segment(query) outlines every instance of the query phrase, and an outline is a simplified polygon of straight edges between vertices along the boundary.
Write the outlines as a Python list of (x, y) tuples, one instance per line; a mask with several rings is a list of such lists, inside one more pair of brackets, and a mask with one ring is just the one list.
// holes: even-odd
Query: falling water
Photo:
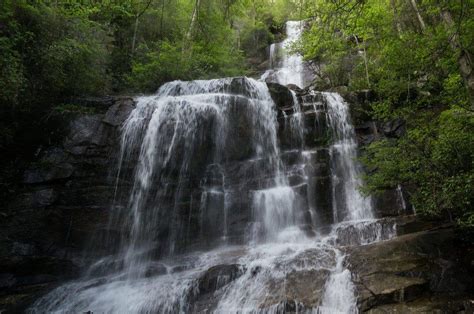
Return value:
[[(206, 216), (226, 213), (205, 212), (209, 209), (223, 206), (226, 192), (224, 171), (221, 165), (228, 158), (225, 154), (232, 149), (227, 146), (234, 144), (230, 127), (235, 127), (234, 122), (237, 108), (239, 114), (244, 116), (244, 122), (253, 128), (248, 136), (250, 155), (254, 158), (266, 160), (265, 171), (272, 175), (272, 189), (255, 191), (255, 199), (260, 202), (257, 223), (262, 223), (264, 236), (270, 236), (274, 229), (289, 223), (292, 192), (284, 188), (286, 179), (281, 175), (281, 164), (276, 134), (274, 105), (265, 84), (249, 79), (241, 79), (223, 79), (207, 81), (173, 82), (164, 85), (158, 92), (157, 96), (140, 98), (136, 108), (125, 123), (122, 141), (125, 145), (121, 152), (139, 151), (138, 164), (135, 170), (134, 181), (128, 207), (132, 213), (118, 213), (126, 217), (125, 225), (130, 227), (129, 243), (121, 246), (126, 248), (125, 261), (132, 269), (136, 269), (149, 255), (136, 253), (152, 251), (155, 246), (154, 240), (158, 237), (163, 241), (161, 225), (164, 218), (162, 204), (166, 204), (169, 195), (152, 194), (152, 190), (166, 182), (173, 182), (173, 178), (178, 178), (174, 191), (172, 206), (177, 204), (191, 186), (190, 182), (200, 173), (204, 175), (209, 166), (216, 166), (209, 181), (199, 185), (203, 190), (200, 200), (201, 228), (205, 225)], [(167, 237), (169, 253), (175, 252), (177, 232), (172, 229)], [(137, 134), (137, 123), (141, 124), (145, 121), (149, 124), (141, 134)], [(271, 213), (273, 203), (280, 203), (284, 201), (288, 202), (278, 207), (279, 211)], [(281, 223), (277, 227), (273, 226), (273, 214), (279, 215)], [(279, 190), (279, 200), (272, 197), (274, 189)], [(227, 228), (225, 224), (220, 236), (224, 236)], [(168, 222), (172, 223), (175, 218), (171, 218)]]
[[(63, 285), (37, 301), (29, 311), (35, 313), (54, 312), (135, 313), (270, 313), (296, 312), (345, 313), (357, 312), (355, 289), (340, 246), (365, 244), (386, 239), (395, 234), (394, 224), (382, 224), (373, 218), (371, 201), (359, 193), (361, 170), (356, 162), (357, 148), (347, 104), (336, 93), (321, 93), (307, 104), (294, 93), (291, 114), (280, 116), (264, 80), (271, 76), (282, 84), (304, 85), (302, 56), (290, 55), (283, 49), (298, 39), (302, 30), (301, 22), (288, 22), (286, 26), (288, 36), (285, 41), (272, 47), (273, 74), (267, 71), (260, 81), (247, 78), (230, 78), (187, 82), (175, 81), (163, 85), (155, 95), (136, 98), (136, 107), (123, 125), (119, 158), (118, 185), (110, 227), (119, 232), (111, 233), (106, 243), (111, 249), (110, 254), (97, 260), (80, 279)], [(332, 140), (325, 147), (305, 144), (306, 114), (314, 115), (317, 121), (324, 116)], [(323, 210), (323, 203), (315, 195), (321, 177), (319, 167), (326, 151), (329, 157), (327, 164), (330, 176), (327, 199), (334, 200), (329, 209), (334, 218), (331, 224), (323, 223), (319, 217)], [(282, 123), (284, 132), (289, 133), (292, 147), (284, 149), (278, 133)], [(278, 62), (274, 54), (283, 50), (283, 61)], [(314, 111), (302, 111), (305, 106), (314, 107)]]
[(361, 172), (355, 160), (357, 157), (357, 144), (355, 138), (355, 132), (349, 117), (348, 106), (339, 94), (335, 93), (323, 93), (327, 102), (327, 115), (334, 142), (330, 147), (330, 153), (332, 161), (332, 169), (331, 167), (334, 194), (338, 196), (333, 204), (333, 211), (335, 215), (335, 222), (373, 218), (372, 207), (370, 198), (362, 196), (359, 189), (362, 185), (360, 178)]
[(405, 200), (403, 193), (402, 188), (400, 184), (398, 184), (396, 190), (397, 194), (397, 198), (400, 204), (399, 204), (401, 209), (404, 211), (408, 210), (407, 209), (406, 203)]
[(322, 305), (318, 309), (319, 314), (343, 313), (356, 313), (357, 311), (355, 293), (355, 288), (351, 278), (351, 274), (349, 270), (343, 266), (344, 257), (340, 251), (336, 251), (336, 265), (332, 271), (332, 274), (326, 283), (322, 301)]
[(270, 69), (263, 74), (262, 79), (278, 83), (285, 85), (292, 84), (302, 88), (305, 86), (306, 80), (305, 81), (306, 70), (304, 65), (303, 58), (300, 54), (291, 54), (287, 52), (295, 47), (292, 47), (297, 43), (301, 36), (304, 25), (304, 23), (300, 21), (288, 21), (286, 24), (286, 38), (283, 42), (270, 45)]

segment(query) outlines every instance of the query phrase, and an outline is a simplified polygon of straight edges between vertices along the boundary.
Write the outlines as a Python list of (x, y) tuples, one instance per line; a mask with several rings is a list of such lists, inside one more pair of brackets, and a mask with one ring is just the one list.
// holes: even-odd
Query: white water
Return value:
[[(270, 240), (275, 240), (283, 229), (293, 226), (296, 222), (295, 212), (293, 208), (295, 201), (295, 194), (292, 188), (287, 186), (278, 186), (270, 189), (255, 191), (252, 205), (255, 212), (256, 229), (253, 233), (253, 239), (257, 241), (266, 242)], [(258, 234), (262, 232), (262, 236)]]
[(305, 69), (302, 56), (298, 54), (291, 54), (287, 52), (290, 51), (300, 38), (303, 30), (303, 22), (297, 21), (288, 21), (286, 24), (286, 38), (283, 42), (270, 45), (270, 54), (269, 58), (270, 62), (270, 69), (266, 71), (262, 77), (263, 80), (275, 82), (284, 85), (293, 84), (301, 88), (305, 87)]
[(336, 250), (336, 264), (328, 281), (326, 282), (325, 289), (322, 301), (322, 305), (318, 308), (318, 312), (322, 314), (343, 313), (357, 313), (355, 292), (355, 288), (351, 278), (351, 272), (343, 266), (344, 258), (340, 251)]
[[(277, 135), (278, 127), (275, 106), (265, 84), (251, 79), (241, 79), (240, 88), (234, 89), (232, 78), (207, 81), (173, 82), (163, 85), (156, 95), (138, 98), (136, 107), (123, 127), (120, 161), (121, 180), (130, 179), (131, 187), (126, 206), (112, 217), (111, 224), (125, 231), (120, 240), (118, 253), (99, 260), (90, 269), (87, 276), (58, 288), (34, 304), (30, 312), (165, 313), (211, 312), (216, 313), (282, 313), (286, 311), (325, 313), (357, 313), (355, 290), (350, 272), (344, 265), (345, 258), (338, 246), (365, 244), (386, 239), (394, 235), (393, 225), (385, 226), (373, 219), (371, 202), (358, 192), (360, 171), (355, 160), (357, 147), (347, 105), (337, 93), (322, 93), (327, 109), (327, 118), (334, 139), (330, 147), (334, 223), (328, 235), (316, 231), (318, 207), (310, 208), (312, 215), (309, 224), (302, 216), (304, 199), (290, 183), (282, 160)], [(233, 226), (229, 219), (233, 213), (232, 197), (248, 190), (251, 219), (243, 242), (233, 244), (229, 242)], [(239, 165), (240, 170), (250, 167), (249, 175), (235, 175), (228, 168), (229, 151), (242, 144), (233, 132), (241, 118), (245, 121), (240, 133), (248, 131), (249, 159)], [(281, 83), (303, 86), (302, 58), (284, 53), (282, 65), (274, 73)], [(201, 302), (195, 300), (204, 290), (201, 279), (211, 268), (234, 264), (239, 277), (232, 279), (228, 272), (218, 276), (216, 289)], [(184, 253), (178, 251), (184, 234), (192, 234), (197, 219), (200, 230), (195, 234), (200, 243), (213, 240), (215, 245)], [(294, 114), (288, 118), (291, 134), (302, 142), (304, 121), (295, 95)], [(302, 34), (300, 22), (287, 22), (288, 37), (282, 45), (287, 46)], [(205, 169), (205, 174), (199, 174), (201, 194), (195, 197), (185, 194), (199, 169)], [(190, 199), (189, 216), (185, 223), (176, 223), (183, 196)], [(312, 153), (301, 148), (297, 152), (302, 156), (300, 168), (305, 169)], [(242, 190), (254, 176), (262, 179), (257, 186)], [(248, 119), (251, 130), (244, 130)], [(170, 198), (173, 207), (167, 207)], [(155, 256), (157, 247), (161, 255)]]
[(327, 102), (327, 114), (330, 127), (335, 141), (330, 147), (330, 152), (332, 159), (332, 171), (333, 187), (341, 186), (337, 191), (340, 197), (333, 203), (336, 222), (348, 220), (355, 220), (373, 218), (371, 198), (362, 196), (358, 188), (362, 186), (360, 178), (361, 172), (359, 166), (356, 162), (357, 154), (357, 144), (355, 138), (355, 132), (350, 120), (348, 106), (339, 94), (335, 93), (323, 93)]
[[(125, 263), (132, 269), (140, 269), (144, 259), (150, 258), (144, 254), (136, 254), (140, 251), (144, 252), (154, 249), (153, 236), (158, 230), (161, 209), (159, 199), (148, 205), (150, 189), (161, 181), (170, 181), (168, 172), (175, 172), (183, 179), (190, 177), (195, 169), (192, 165), (195, 154), (200, 153), (200, 146), (210, 142), (215, 151), (209, 155), (210, 162), (217, 165), (224, 160), (224, 153), (233, 140), (226, 136), (229, 129), (229, 122), (232, 117), (234, 108), (238, 106), (241, 113), (249, 117), (252, 126), (251, 147), (256, 158), (264, 158), (269, 172), (273, 174), (274, 186), (285, 186), (285, 179), (281, 174), (281, 164), (277, 142), (273, 104), (265, 84), (251, 79), (240, 79), (246, 95), (236, 95), (232, 93), (232, 79), (209, 80), (211, 81), (173, 82), (165, 84), (158, 92), (157, 97), (144, 97), (139, 99), (137, 106), (125, 123), (124, 127), (122, 152), (139, 151), (139, 162), (135, 171), (135, 179), (128, 207), (133, 215), (125, 221), (125, 226), (131, 226), (129, 243), (122, 244), (125, 249)], [(225, 199), (224, 185), (207, 187), (201, 196), (201, 215), (204, 215), (207, 204), (215, 196)], [(137, 125), (149, 120), (142, 139), (138, 139)], [(173, 254), (177, 235), (171, 234), (168, 239), (168, 251)], [(258, 222), (265, 226), (265, 234), (272, 231), (264, 213)], [(272, 198), (262, 204), (271, 206)], [(175, 188), (179, 192), (183, 186), (179, 185)], [(255, 194), (266, 194), (265, 190)], [(264, 212), (266, 206), (259, 206)], [(288, 209), (290, 204), (280, 210)], [(226, 181), (223, 176), (222, 185)]]

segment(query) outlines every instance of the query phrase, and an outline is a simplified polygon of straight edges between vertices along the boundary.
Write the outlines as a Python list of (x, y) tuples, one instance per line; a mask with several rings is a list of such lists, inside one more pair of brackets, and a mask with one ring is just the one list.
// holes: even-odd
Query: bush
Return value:
[(368, 147), (362, 161), (371, 170), (365, 179), (367, 183), (365, 192), (377, 192), (387, 188), (393, 188), (400, 184), (410, 187), (411, 201), (419, 214), (430, 217), (448, 217), (452, 220), (457, 220), (460, 224), (473, 226), (474, 205), (474, 171), (472, 167), (474, 155), (474, 114), (467, 110), (456, 107), (445, 111), (437, 116), (430, 114), (418, 120), (418, 127), (410, 129), (405, 136), (398, 140), (386, 140), (375, 142)]

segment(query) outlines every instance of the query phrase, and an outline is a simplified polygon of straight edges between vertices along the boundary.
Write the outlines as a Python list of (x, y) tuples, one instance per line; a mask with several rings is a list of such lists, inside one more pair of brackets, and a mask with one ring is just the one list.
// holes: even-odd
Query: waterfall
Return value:
[(344, 313), (356, 313), (357, 311), (355, 293), (355, 288), (351, 278), (351, 274), (349, 270), (343, 266), (344, 256), (338, 251), (336, 251), (336, 266), (334, 267), (332, 275), (326, 283), (321, 306), (317, 309), (319, 314)]
[(291, 92), (292, 105), (278, 109), (265, 80), (305, 87), (305, 65), (301, 56), (289, 54), (287, 48), (297, 41), (303, 29), (302, 22), (286, 22), (287, 39), (270, 47), (272, 69), (266, 72), (259, 81), (245, 77), (165, 83), (153, 96), (136, 97), (136, 106), (122, 127), (116, 195), (110, 221), (111, 232), (105, 246), (111, 249), (108, 255), (98, 259), (80, 279), (64, 284), (35, 302), (28, 312), (161, 313), (278, 313), (291, 312), (350, 313), (357, 312), (357, 295), (340, 246), (363, 245), (395, 236), (395, 225), (373, 219), (372, 201), (359, 193), (361, 170), (356, 160), (357, 146), (348, 106), (339, 94), (310, 92), (304, 97)]
[(335, 220), (337, 222), (348, 220), (355, 220), (373, 218), (372, 206), (370, 198), (362, 196), (359, 189), (362, 185), (360, 178), (361, 170), (356, 162), (357, 154), (357, 145), (355, 137), (355, 132), (349, 117), (348, 106), (339, 94), (335, 93), (323, 93), (327, 101), (327, 115), (332, 134), (335, 141), (330, 147), (330, 153), (332, 161), (331, 171), (334, 190), (334, 194), (339, 196), (333, 204), (334, 208)]
[(303, 28), (303, 22), (299, 21), (288, 21), (286, 24), (286, 39), (280, 43), (275, 43), (270, 46), (270, 58), (269, 56), (270, 69), (264, 73), (262, 77), (264, 80), (271, 81), (284, 85), (292, 84), (301, 88), (305, 87), (306, 79), (305, 80), (306, 71), (302, 56), (298, 54), (291, 54), (287, 51), (293, 49), (295, 44), (297, 43), (301, 36)]
[[(160, 236), (174, 219), (162, 216), (163, 204), (174, 207), (192, 185), (189, 181), (204, 175), (209, 167), (215, 165), (221, 169), (219, 184), (203, 182), (199, 187), (203, 190), (199, 209), (201, 216), (200, 227), (204, 226), (207, 215), (206, 211), (212, 209), (213, 205), (225, 207), (224, 201), (226, 193), (225, 178), (221, 164), (228, 158), (225, 154), (233, 148), (227, 147), (235, 141), (231, 128), (236, 127), (234, 121), (237, 109), (242, 123), (251, 128), (245, 140), (249, 141), (249, 155), (253, 158), (265, 161), (265, 168), (262, 172), (268, 173), (271, 177), (271, 189), (255, 191), (255, 209), (262, 213), (256, 213), (257, 222), (263, 225), (264, 236), (269, 236), (274, 230), (291, 222), (291, 191), (284, 188), (286, 179), (281, 173), (281, 163), (276, 133), (276, 117), (270, 95), (265, 84), (251, 79), (233, 79), (229, 78), (206, 81), (178, 82), (168, 83), (161, 87), (156, 96), (139, 98), (136, 108), (125, 122), (122, 138), (122, 154), (135, 151), (139, 152), (138, 163), (135, 170), (133, 186), (127, 208), (130, 212), (118, 214), (126, 217), (125, 226), (131, 228), (125, 246), (125, 264), (134, 269), (138, 268), (143, 258), (148, 259), (146, 252), (151, 252), (155, 246), (154, 239)], [(162, 186), (165, 181), (176, 184), (171, 203), (167, 200), (170, 196), (153, 193), (152, 189)], [(176, 229), (181, 227), (175, 226), (173, 231), (160, 241), (166, 240), (166, 247), (171, 255), (176, 247)], [(274, 214), (279, 215), (280, 225), (274, 226), (270, 217)], [(271, 194), (275, 189), (284, 194), (277, 201)], [(286, 202), (279, 207), (279, 212), (271, 211), (276, 207), (272, 204)], [(228, 226), (224, 225), (219, 236), (224, 237)], [(162, 226), (163, 220), (168, 220), (167, 226)], [(178, 178), (177, 182), (173, 182), (174, 176)], [(147, 127), (141, 126), (146, 121)], [(222, 213), (211, 213), (226, 216)]]

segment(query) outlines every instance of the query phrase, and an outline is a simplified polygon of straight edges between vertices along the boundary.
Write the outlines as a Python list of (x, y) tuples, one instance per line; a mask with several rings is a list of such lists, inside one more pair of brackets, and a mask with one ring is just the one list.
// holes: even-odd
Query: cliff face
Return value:
[[(473, 293), (473, 270), (472, 261), (474, 257), (474, 251), (471, 245), (461, 243), (453, 228), (448, 225), (431, 228), (423, 226), (412, 217), (406, 217), (398, 225), (399, 236), (391, 240), (360, 247), (354, 247), (347, 250), (349, 267), (353, 272), (353, 280), (357, 286), (359, 308), (370, 313), (409, 313), (432, 312), (446, 313), (471, 312), (474, 308), (471, 300)], [(408, 227), (407, 234), (403, 234), (404, 228)]]
[[(0, 282), (0, 309), (20, 310), (30, 302), (62, 281), (78, 276), (89, 260), (111, 248), (97, 246), (99, 237), (106, 232), (110, 235), (115, 233), (108, 221), (115, 195), (117, 158), (120, 138), (120, 127), (136, 105), (132, 97), (105, 99), (94, 104), (101, 113), (69, 115), (58, 129), (64, 134), (58, 143), (39, 150), (35, 161), (29, 165), (22, 178), (22, 189), (6, 207), (1, 221)], [(472, 305), (468, 302), (473, 293), (473, 249), (458, 241), (452, 227), (435, 228), (434, 224), (418, 222), (406, 206), (399, 201), (397, 191), (388, 191), (376, 203), (376, 216), (398, 221), (397, 238), (365, 246), (347, 246), (348, 258), (346, 262), (352, 272), (357, 291), (359, 308), (363, 311), (384, 312), (452, 311), (469, 310)], [(333, 222), (332, 201), (329, 189), (330, 181), (327, 120), (318, 111), (324, 112), (326, 104), (321, 94), (295, 89), (305, 124), (303, 143), (295, 143), (289, 132), (291, 116), (296, 113), (292, 94), (287, 88), (277, 84), (269, 84), (271, 95), (278, 108), (278, 139), (282, 148), (282, 158), (287, 166), (295, 165), (293, 150), (301, 144), (315, 152), (309, 156), (312, 167), (308, 172), (310, 188), (314, 195), (307, 196), (319, 205), (321, 230)], [(323, 289), (328, 272), (294, 273), (287, 281), (288, 289), (285, 294), (273, 296), (285, 302), (286, 312), (295, 312), (299, 307), (291, 300), (302, 300), (305, 307), (317, 306), (320, 299), (314, 292)], [(368, 95), (352, 95), (352, 110), (359, 142), (363, 144), (378, 136), (394, 136), (403, 129), (403, 123), (398, 121), (385, 126), (368, 120), (360, 113)], [(222, 265), (208, 270), (199, 283), (201, 292), (196, 298), (196, 309), (204, 308), (212, 303), (212, 295), (223, 284), (219, 279), (223, 273), (232, 281), (241, 276), (243, 271), (239, 265)], [(259, 165), (243, 161), (245, 149), (227, 152), (235, 161), (235, 171), (250, 171)], [(230, 229), (229, 236), (240, 234), (248, 213), (235, 209), (236, 215), (227, 218), (235, 220), (234, 229)], [(236, 125), (236, 137), (245, 137), (246, 125)], [(351, 244), (350, 230), (345, 238), (341, 235), (341, 245)], [(297, 175), (289, 179), (296, 186), (301, 183)], [(244, 208), (244, 200), (237, 202), (238, 208)], [(92, 240), (94, 245), (94, 251), (88, 251)], [(318, 259), (309, 252), (309, 258)], [(182, 246), (191, 245), (184, 240)]]
[(0, 222), (0, 267), (1, 271), (0, 280), (0, 308), (20, 304), (54, 285), (58, 281), (77, 276), (84, 262), (83, 251), (95, 235), (107, 227), (108, 215), (114, 192), (114, 165), (120, 126), (133, 108), (133, 100), (129, 98), (95, 100), (91, 105), (98, 114), (67, 114), (53, 119), (56, 131), (62, 134), (61, 140), (54, 145), (38, 149), (35, 161), (30, 164), (21, 179), (21, 188), (11, 202), (5, 205)]

